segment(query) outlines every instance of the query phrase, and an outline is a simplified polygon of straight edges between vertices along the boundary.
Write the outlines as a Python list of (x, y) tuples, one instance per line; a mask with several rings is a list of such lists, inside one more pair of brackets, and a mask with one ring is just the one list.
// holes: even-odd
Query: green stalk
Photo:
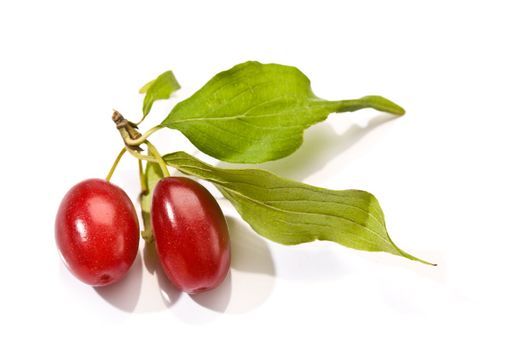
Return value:
[(126, 147), (124, 147), (120, 152), (114, 162), (107, 176), (106, 177), (106, 181), (110, 181), (114, 172), (122, 157), (126, 151)]
[(162, 171), (164, 177), (169, 177), (170, 175), (169, 171), (168, 171), (166, 163), (159, 152), (158, 151), (153, 144), (147, 140), (143, 142), (147, 145), (150, 152), (153, 155), (157, 161)]

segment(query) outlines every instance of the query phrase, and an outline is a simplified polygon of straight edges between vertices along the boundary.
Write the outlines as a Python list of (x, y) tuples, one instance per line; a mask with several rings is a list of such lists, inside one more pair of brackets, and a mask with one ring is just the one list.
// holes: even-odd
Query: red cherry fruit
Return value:
[(212, 289), (218, 286), (224, 279), (229, 271), (230, 263), (230, 245), (228, 229), (224, 216), (218, 204), (212, 195), (200, 184), (188, 178), (182, 177), (166, 177), (158, 182), (153, 193), (151, 211), (151, 221), (158, 254), (161, 264), (167, 276), (173, 284), (183, 291), (192, 294)]
[(55, 237), (58, 248), (68, 269), (79, 279), (85, 283), (94, 286), (101, 286), (110, 284), (117, 281), (123, 277), (132, 265), (137, 254), (139, 239), (139, 224), (134, 207), (130, 199), (122, 189), (104, 180), (98, 179), (88, 179), (72, 187), (62, 200), (56, 217), (55, 228)]

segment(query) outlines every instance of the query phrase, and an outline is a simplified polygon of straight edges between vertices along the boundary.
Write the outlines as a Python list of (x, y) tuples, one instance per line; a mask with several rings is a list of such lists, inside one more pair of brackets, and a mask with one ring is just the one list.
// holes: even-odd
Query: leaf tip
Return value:
[(383, 112), (386, 112), (397, 116), (401, 116), (405, 114), (405, 110), (402, 107), (388, 99), (381, 96), (373, 95), (368, 96), (364, 96), (361, 100), (365, 102), (367, 106)]
[(434, 266), (434, 267), (438, 265), (437, 263), (433, 263), (416, 257), (409, 254), (405, 252), (403, 252), (403, 256), (411, 260), (416, 261), (422, 263), (426, 265)]
[(397, 107), (397, 111), (393, 113), (394, 115), (399, 116), (403, 116), (406, 112), (402, 107), (396, 104), (395, 106)]
[(139, 89), (139, 93), (142, 94), (146, 94), (148, 90), (154, 82), (154, 80), (151, 81), (147, 83)]
[(415, 261), (428, 265), (433, 266), (437, 266), (437, 264), (418, 258), (412, 255), (401, 249), (391, 241), (392, 244), (398, 252), (393, 253), (395, 254), (404, 257), (410, 260)]

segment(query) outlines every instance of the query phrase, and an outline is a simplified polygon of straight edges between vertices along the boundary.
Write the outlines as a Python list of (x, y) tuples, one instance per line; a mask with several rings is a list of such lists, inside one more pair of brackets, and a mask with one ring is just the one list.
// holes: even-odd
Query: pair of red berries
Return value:
[[(153, 193), (151, 208), (151, 221), (157, 251), (163, 270), (176, 287), (188, 293), (196, 293), (214, 288), (222, 282), (229, 271), (230, 261), (230, 245), (227, 225), (223, 214), (218, 204), (211, 194), (200, 184), (188, 178), (180, 177), (166, 177), (158, 182)], [(99, 179), (88, 179), (76, 185), (67, 193), (62, 201), (57, 214), (55, 228), (55, 236), (58, 248), (68, 269), (84, 283), (95, 286), (107, 285), (123, 278), (133, 263), (137, 254), (139, 242), (139, 225), (135, 209), (127, 194), (120, 188), (107, 181)]]

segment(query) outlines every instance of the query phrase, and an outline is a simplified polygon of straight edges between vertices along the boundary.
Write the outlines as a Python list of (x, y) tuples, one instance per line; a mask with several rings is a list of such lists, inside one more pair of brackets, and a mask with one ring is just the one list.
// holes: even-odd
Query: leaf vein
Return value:
[[(362, 224), (348, 218), (338, 215), (334, 214), (312, 213), (300, 211), (295, 211), (279, 208), (274, 207), (266, 204), (265, 203), (247, 196), (237, 191), (227, 188), (224, 190), (233, 192), (249, 201), (253, 202), (257, 204), (268, 208), (272, 210), (298, 215), (297, 214), (315, 215), (320, 216), (337, 218), (351, 223), (355, 225), (360, 227), (376, 236), (383, 241), (389, 245), (393, 244), (379, 233), (372, 230), (366, 226)], [(332, 227), (334, 225), (326, 225)]]

